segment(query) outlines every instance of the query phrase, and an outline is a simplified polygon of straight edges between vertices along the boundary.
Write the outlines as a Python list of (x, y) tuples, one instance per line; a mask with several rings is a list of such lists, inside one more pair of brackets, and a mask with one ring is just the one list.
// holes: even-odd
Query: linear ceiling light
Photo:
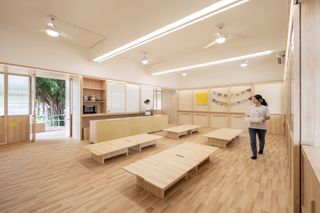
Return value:
[(250, 59), (264, 56), (269, 55), (275, 52), (276, 51), (271, 50), (267, 50), (269, 51), (266, 51), (250, 54), (236, 57), (230, 58), (214, 61), (209, 62), (201, 64), (199, 64), (183, 67), (173, 69), (162, 71), (152, 73), (152, 75), (160, 75), (177, 72), (199, 68), (215, 65), (233, 62), (246, 60)]
[(101, 62), (137, 47), (169, 34), (170, 33), (174, 32), (190, 25), (198, 22), (208, 18), (212, 16), (225, 11), (232, 8), (240, 5), (251, 0), (221, 0), (207, 7), (196, 12), (181, 19), (163, 27), (156, 30), (148, 34), (117, 48), (110, 51), (100, 56), (95, 58), (93, 61), (97, 62)]

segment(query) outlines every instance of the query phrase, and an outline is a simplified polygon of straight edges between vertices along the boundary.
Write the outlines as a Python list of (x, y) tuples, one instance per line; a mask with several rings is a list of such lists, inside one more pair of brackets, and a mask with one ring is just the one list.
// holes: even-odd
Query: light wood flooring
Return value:
[(104, 165), (92, 160), (89, 153), (80, 147), (88, 142), (80, 142), (73, 140), (67, 140), (0, 146), (0, 212), (129, 212), (207, 212), (214, 213), (218, 212), (257, 213), (261, 212), (282, 213), (289, 212), (289, 175), (285, 141), (282, 136), (267, 135), (265, 154), (255, 161), (250, 159), (251, 153), (247, 133), (241, 135), (239, 143), (233, 143), (227, 148), (218, 150), (212, 157), (210, 162), (206, 164), (196, 173), (192, 175), (188, 181), (182, 180), (167, 193), (165, 200), (160, 200), (151, 194), (136, 186), (134, 176), (121, 169), (125, 165), (161, 151), (172, 146), (188, 141), (206, 144), (206, 138), (200, 136), (213, 129), (201, 128), (199, 133), (177, 140), (165, 138), (161, 139), (158, 146), (144, 149), (141, 153), (137, 153), (127, 156), (120, 156), (107, 161)]

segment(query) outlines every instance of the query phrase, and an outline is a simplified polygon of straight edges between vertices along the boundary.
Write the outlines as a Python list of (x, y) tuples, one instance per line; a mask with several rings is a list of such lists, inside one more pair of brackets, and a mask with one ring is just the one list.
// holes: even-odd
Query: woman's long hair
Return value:
[(254, 96), (256, 100), (257, 100), (262, 104), (260, 105), (268, 106), (268, 104), (262, 96), (258, 94), (257, 94)]

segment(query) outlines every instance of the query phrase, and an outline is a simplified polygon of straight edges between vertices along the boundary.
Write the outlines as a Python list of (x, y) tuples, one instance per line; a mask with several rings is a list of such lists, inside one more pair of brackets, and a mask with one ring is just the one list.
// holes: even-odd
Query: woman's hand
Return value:
[(266, 122), (264, 121), (271, 119), (269, 118), (271, 117), (267, 116), (263, 118), (262, 122)]

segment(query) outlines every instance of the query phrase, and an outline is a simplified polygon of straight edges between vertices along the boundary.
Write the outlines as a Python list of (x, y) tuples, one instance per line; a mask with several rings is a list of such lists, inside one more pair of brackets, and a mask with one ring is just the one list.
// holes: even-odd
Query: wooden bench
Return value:
[(202, 136), (209, 138), (208, 139), (209, 146), (210, 145), (220, 147), (227, 147), (227, 144), (239, 138), (239, 136), (243, 131), (244, 130), (236, 129), (221, 128), (210, 132)]
[(177, 146), (168, 149), (164, 151), (123, 167), (123, 169), (135, 175), (136, 175), (136, 181), (137, 185), (161, 199), (163, 199), (165, 195), (166, 190), (183, 178), (187, 180), (189, 175), (191, 171), (197, 171), (199, 165), (206, 161), (210, 161), (210, 157), (218, 148), (199, 144), (191, 143), (184, 143)]
[(198, 129), (202, 126), (196, 125), (182, 125), (174, 127), (173, 127), (162, 130), (167, 132), (167, 137), (175, 139), (179, 139), (180, 136), (182, 136), (195, 133), (196, 132), (198, 132)]
[(162, 136), (155, 135), (149, 134), (139, 134), (141, 135), (137, 135), (116, 139), (89, 145), (83, 146), (83, 148), (89, 150), (91, 153), (91, 158), (103, 164), (105, 160), (116, 156), (125, 154), (128, 155), (130, 149), (131, 150), (135, 150), (141, 152), (142, 148), (149, 146), (156, 145), (158, 139), (162, 138)]

